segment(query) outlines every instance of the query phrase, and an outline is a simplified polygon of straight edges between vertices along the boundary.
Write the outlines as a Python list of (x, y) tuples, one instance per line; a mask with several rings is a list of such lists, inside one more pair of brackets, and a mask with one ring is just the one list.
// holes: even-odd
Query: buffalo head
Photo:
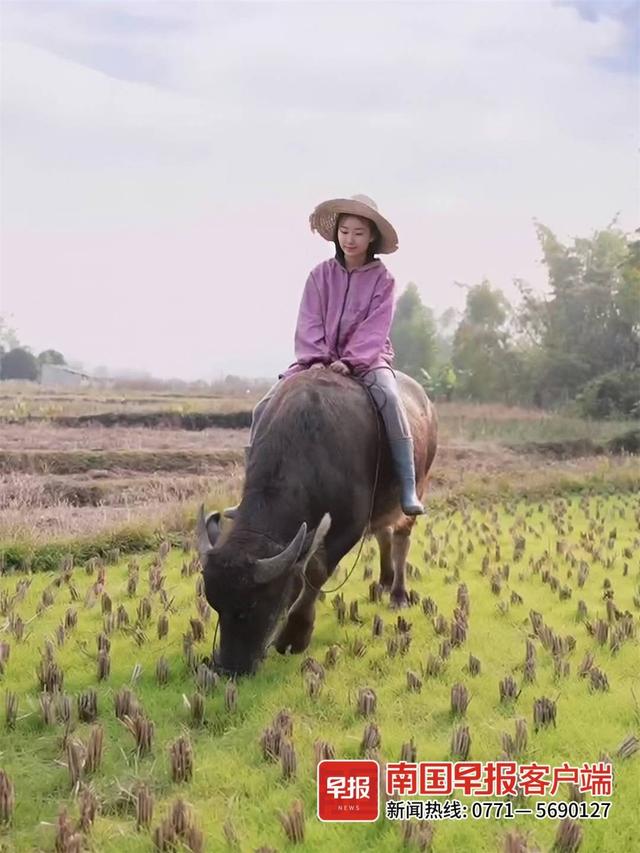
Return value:
[(255, 672), (264, 655), (281, 617), (288, 608), (295, 590), (308, 562), (322, 543), (331, 523), (329, 513), (325, 514), (315, 530), (309, 531), (304, 521), (294, 537), (280, 553), (268, 558), (257, 558), (251, 555), (251, 536), (222, 543), (218, 542), (221, 532), (219, 511), (206, 515), (201, 507), (197, 528), (198, 547), (203, 573), (206, 598), (219, 617), (219, 649), (214, 649), (214, 663), (217, 668), (229, 674), (245, 674)]

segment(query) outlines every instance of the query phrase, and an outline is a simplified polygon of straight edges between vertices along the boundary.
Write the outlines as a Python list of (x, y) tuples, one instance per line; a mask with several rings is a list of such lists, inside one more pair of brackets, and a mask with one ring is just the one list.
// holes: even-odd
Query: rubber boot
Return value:
[(425, 510), (416, 493), (415, 469), (412, 438), (403, 438), (389, 441), (395, 470), (401, 485), (401, 504), (404, 513), (409, 516), (424, 514)]
[[(231, 507), (226, 508), (222, 513), (223, 517), (233, 519), (238, 511), (239, 504)], [(245, 466), (245, 473), (248, 465), (249, 453), (251, 449), (251, 445), (244, 446)]]

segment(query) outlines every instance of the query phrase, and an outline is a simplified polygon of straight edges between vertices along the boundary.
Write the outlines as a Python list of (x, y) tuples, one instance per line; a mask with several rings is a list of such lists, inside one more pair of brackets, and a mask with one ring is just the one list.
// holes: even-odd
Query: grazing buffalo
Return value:
[[(262, 659), (283, 615), (287, 618), (274, 638), (277, 651), (303, 652), (309, 645), (314, 625), (316, 597), (323, 584), (365, 531), (376, 536), (380, 551), (380, 584), (390, 592), (392, 606), (406, 606), (405, 563), (415, 518), (404, 516), (400, 504), (400, 485), (395, 476), (384, 427), (363, 384), (328, 370), (300, 372), (284, 381), (261, 416), (248, 461), (242, 497), (229, 529), (222, 529), (220, 512), (199, 515), (198, 543), (207, 600), (219, 615), (220, 646), (214, 653), (214, 666), (230, 674), (253, 673)], [(397, 371), (398, 383), (414, 439), (417, 494), (422, 496), (437, 447), (437, 422), (434, 408), (418, 382)], [(371, 499), (377, 471), (377, 487)]]

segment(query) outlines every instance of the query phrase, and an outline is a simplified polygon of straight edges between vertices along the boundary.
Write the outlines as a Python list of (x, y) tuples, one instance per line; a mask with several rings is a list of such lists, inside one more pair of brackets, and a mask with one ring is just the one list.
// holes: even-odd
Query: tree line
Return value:
[[(417, 379), (435, 399), (493, 402), (550, 408), (572, 404), (582, 415), (593, 417), (640, 418), (640, 238), (627, 235), (613, 223), (588, 238), (577, 238), (565, 246), (548, 227), (536, 222), (536, 232), (547, 274), (546, 292), (537, 294), (523, 279), (514, 281), (520, 298), (512, 305), (501, 289), (486, 280), (473, 285), (462, 285), (466, 291), (465, 308), (460, 312), (451, 307), (438, 316), (422, 300), (416, 283), (409, 284), (398, 299), (391, 332), (396, 367)], [(0, 316), (0, 379), (38, 380), (44, 363), (65, 365), (65, 358), (58, 350), (48, 349), (35, 356), (28, 347), (20, 346), (14, 330)]]
[(18, 380), (39, 381), (42, 364), (49, 364), (66, 365), (65, 357), (58, 351), (54, 349), (45, 349), (36, 356), (29, 347), (20, 345), (15, 330), (9, 326), (5, 319), (0, 316), (0, 380)]
[(640, 417), (640, 239), (625, 235), (615, 223), (587, 238), (580, 238), (565, 246), (548, 227), (536, 222), (536, 232), (547, 274), (546, 293), (536, 293), (524, 280), (515, 280), (520, 300), (512, 305), (501, 289), (484, 280), (467, 288), (464, 311), (446, 310), (439, 318), (422, 301), (416, 284), (409, 284), (398, 300), (391, 335), (396, 355), (395, 366), (418, 380), (434, 397), (554, 408), (571, 403), (586, 417)]

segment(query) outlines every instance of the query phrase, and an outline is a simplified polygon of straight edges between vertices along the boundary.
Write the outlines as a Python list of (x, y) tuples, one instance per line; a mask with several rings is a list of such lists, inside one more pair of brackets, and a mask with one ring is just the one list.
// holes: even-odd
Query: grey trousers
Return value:
[[(370, 390), (376, 405), (383, 419), (389, 440), (405, 439), (411, 437), (410, 428), (404, 406), (399, 393), (395, 374), (391, 368), (379, 368), (369, 371), (360, 377)], [(253, 410), (252, 422), (249, 443), (253, 443), (256, 428), (262, 412), (283, 380), (280, 380), (273, 385), (256, 405)]]

